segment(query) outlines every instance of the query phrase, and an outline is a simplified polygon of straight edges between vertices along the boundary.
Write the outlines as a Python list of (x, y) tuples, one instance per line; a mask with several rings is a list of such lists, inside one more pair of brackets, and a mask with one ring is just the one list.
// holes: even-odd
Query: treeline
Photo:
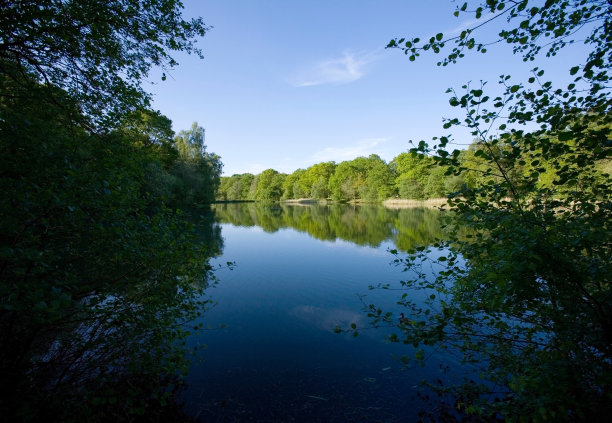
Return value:
[[(375, 154), (340, 163), (330, 162), (318, 163), (306, 169), (298, 169), (290, 174), (284, 174), (270, 168), (257, 175), (247, 173), (222, 177), (216, 196), (216, 201), (277, 201), (306, 198), (315, 199), (329, 199), (342, 202), (359, 200), (369, 202), (376, 202), (391, 198), (422, 200), (445, 197), (453, 193), (468, 193), (487, 185), (501, 181), (506, 177), (517, 182), (517, 190), (505, 193), (510, 197), (529, 192), (529, 187), (521, 188), (518, 181), (525, 176), (535, 174), (537, 188), (550, 188), (562, 182), (555, 177), (557, 170), (555, 165), (542, 160), (534, 160), (528, 155), (507, 174), (502, 174), (500, 170), (517, 147), (508, 143), (492, 141), (488, 146), (476, 141), (466, 149), (459, 152), (457, 158), (463, 171), (454, 173), (446, 166), (440, 164), (441, 159), (414, 153), (401, 153), (388, 163)], [(610, 163), (601, 161), (600, 166), (600, 177), (604, 178), (604, 171), (610, 174)]]
[(444, 177), (444, 169), (433, 166), (433, 160), (425, 156), (416, 156), (409, 153), (402, 153), (388, 163), (378, 156), (373, 154), (368, 157), (359, 157), (353, 160), (339, 163), (331, 162), (318, 163), (306, 169), (298, 169), (289, 175), (280, 173), (273, 169), (268, 169), (257, 175), (247, 174), (238, 174), (222, 178), (216, 197), (217, 201), (274, 201), (305, 198), (320, 199), (331, 199), (335, 201), (352, 201), (359, 200), (374, 202), (394, 197), (421, 199), (441, 197), (458, 189), (464, 181), (459, 177)]

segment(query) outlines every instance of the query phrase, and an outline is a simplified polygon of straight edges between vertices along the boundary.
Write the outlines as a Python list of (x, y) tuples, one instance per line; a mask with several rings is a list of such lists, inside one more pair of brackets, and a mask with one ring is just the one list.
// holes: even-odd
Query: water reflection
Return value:
[(365, 314), (355, 310), (344, 309), (340, 308), (325, 308), (312, 305), (298, 305), (291, 309), (290, 314), (294, 316), (299, 320), (307, 323), (311, 326), (325, 331), (329, 331), (336, 326), (347, 327), (353, 322), (360, 327), (365, 327), (367, 324), (367, 319)]
[(115, 235), (93, 228), (91, 233), (81, 233), (72, 240), (68, 235), (56, 236), (55, 244), (46, 242), (43, 246), (52, 259), (53, 266), (36, 265), (29, 280), (20, 278), (25, 287), (35, 287), (43, 299), (34, 310), (21, 306), (0, 309), (0, 368), (3, 384), (0, 414), (5, 421), (118, 421), (138, 419), (145, 421), (164, 420), (164, 414), (181, 413), (174, 399), (181, 386), (178, 375), (187, 365), (187, 351), (181, 343), (187, 335), (185, 322), (190, 321), (206, 309), (206, 288), (210, 286), (209, 258), (221, 254), (223, 246), (220, 230), (209, 212), (200, 211), (192, 222), (172, 214), (158, 215), (152, 218), (138, 216), (131, 220), (124, 216)]
[[(374, 303), (394, 312), (399, 309), (396, 297), (383, 290), (369, 291), (368, 285), (397, 281), (406, 275), (400, 268), (390, 265), (394, 258), (387, 250), (395, 248), (406, 251), (443, 237), (440, 211), (425, 209), (390, 210), (379, 206), (263, 205), (248, 204), (219, 204), (214, 207), (224, 240), (223, 255), (212, 261), (213, 265), (230, 261), (237, 262), (233, 270), (222, 269), (217, 274), (220, 281), (212, 293), (217, 305), (195, 322), (211, 328), (224, 328), (193, 334), (188, 346), (207, 345), (201, 356), (202, 364), (191, 366), (187, 379), (188, 389), (184, 396), (186, 412), (200, 421), (415, 421), (422, 405), (417, 395), (418, 382), (432, 372), (439, 372), (441, 362), (432, 360), (427, 368), (413, 367), (407, 368), (393, 357), (413, 353), (412, 346), (385, 342), (385, 336), (395, 329), (394, 324), (370, 329), (364, 305)], [(363, 329), (356, 339), (349, 333), (334, 334), (335, 326), (347, 327), (352, 323)]]
[(291, 228), (301, 232), (305, 232), (315, 239), (331, 241), (340, 239), (360, 245), (379, 247), (383, 241), (392, 241), (398, 250), (411, 251), (416, 247), (430, 245), (433, 241), (445, 237), (441, 225), (442, 217), (440, 211), (423, 208), (417, 208), (394, 210), (376, 205), (348, 206), (339, 204), (329, 205), (310, 204), (306, 205), (292, 205), (284, 204), (264, 205), (256, 203), (231, 203), (214, 205), (218, 222), (229, 223), (238, 226), (258, 226), (271, 233), (286, 228)]

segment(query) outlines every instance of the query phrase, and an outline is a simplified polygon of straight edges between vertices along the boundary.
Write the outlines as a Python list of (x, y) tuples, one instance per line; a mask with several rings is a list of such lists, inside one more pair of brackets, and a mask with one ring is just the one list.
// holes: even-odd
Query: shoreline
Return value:
[(447, 204), (448, 198), (434, 198), (425, 200), (401, 199), (388, 199), (383, 201), (382, 205), (388, 208), (393, 209), (420, 208), (418, 207), (427, 208), (438, 208), (449, 205)]
[[(340, 202), (327, 199), (300, 198), (296, 199), (281, 200), (276, 202), (278, 204), (299, 205), (303, 206), (320, 205), (345, 204), (356, 205), (381, 205), (389, 209), (400, 210), (398, 209), (423, 208), (438, 209), (447, 205), (447, 198), (434, 198), (425, 200), (403, 199), (387, 199), (383, 201), (370, 202), (360, 200), (344, 202)], [(211, 204), (229, 204), (252, 203), (258, 203), (257, 201), (247, 200), (239, 201), (216, 201)]]
[(323, 205), (336, 204), (351, 204), (356, 205), (379, 204), (390, 209), (424, 208), (438, 208), (447, 205), (447, 198), (434, 198), (425, 200), (403, 199), (387, 199), (381, 202), (369, 202), (360, 200), (354, 201), (349, 201), (345, 203), (328, 200), (320, 200), (309, 198), (301, 198), (297, 199), (282, 200), (279, 202), (283, 204), (302, 205), (308, 205), (319, 204)]

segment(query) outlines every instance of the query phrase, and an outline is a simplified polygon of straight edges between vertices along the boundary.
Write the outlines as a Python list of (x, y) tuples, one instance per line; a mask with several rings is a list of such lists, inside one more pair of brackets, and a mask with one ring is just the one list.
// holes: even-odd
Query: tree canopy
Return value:
[[(6, 3), (0, 9), (0, 68), (7, 75), (28, 73), (34, 76), (34, 80), (46, 87), (60, 87), (79, 103), (84, 113), (95, 122), (111, 124), (118, 115), (148, 105), (150, 96), (142, 88), (142, 83), (154, 66), (168, 72), (178, 64), (171, 53), (183, 51), (203, 56), (201, 50), (196, 47), (197, 37), (203, 36), (207, 30), (201, 18), (186, 20), (181, 15), (182, 3), (177, 0), (113, 0), (101, 2), (92, 0), (20, 0)], [(53, 95), (52, 91), (40, 94)]]

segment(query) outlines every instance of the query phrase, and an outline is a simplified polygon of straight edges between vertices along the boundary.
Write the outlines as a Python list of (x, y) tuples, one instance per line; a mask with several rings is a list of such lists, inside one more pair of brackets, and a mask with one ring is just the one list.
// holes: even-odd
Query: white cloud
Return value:
[(497, 11), (493, 13), (487, 12), (479, 19), (473, 18), (464, 20), (457, 26), (453, 28), (443, 31), (445, 36), (455, 36), (460, 34), (461, 32), (470, 28), (473, 29), (478, 26), (493, 18), (500, 13), (504, 13)]
[(389, 140), (389, 138), (380, 137), (378, 138), (369, 138), (358, 141), (355, 145), (344, 147), (329, 147), (317, 152), (313, 156), (314, 162), (333, 161), (339, 162), (353, 159), (360, 156), (368, 156), (371, 154), (378, 154), (379, 152), (375, 147)]
[(474, 26), (477, 23), (479, 23), (483, 21), (475, 18), (473, 19), (469, 19), (462, 22), (457, 26), (451, 29), (448, 29), (443, 33), (447, 36), (454, 36), (458, 35), (463, 31), (469, 28)]
[(375, 53), (361, 53), (345, 52), (342, 57), (328, 60), (321, 61), (299, 73), (293, 81), (293, 85), (300, 87), (313, 86), (327, 84), (343, 84), (353, 82), (364, 76), (368, 65), (379, 59), (379, 54)]

